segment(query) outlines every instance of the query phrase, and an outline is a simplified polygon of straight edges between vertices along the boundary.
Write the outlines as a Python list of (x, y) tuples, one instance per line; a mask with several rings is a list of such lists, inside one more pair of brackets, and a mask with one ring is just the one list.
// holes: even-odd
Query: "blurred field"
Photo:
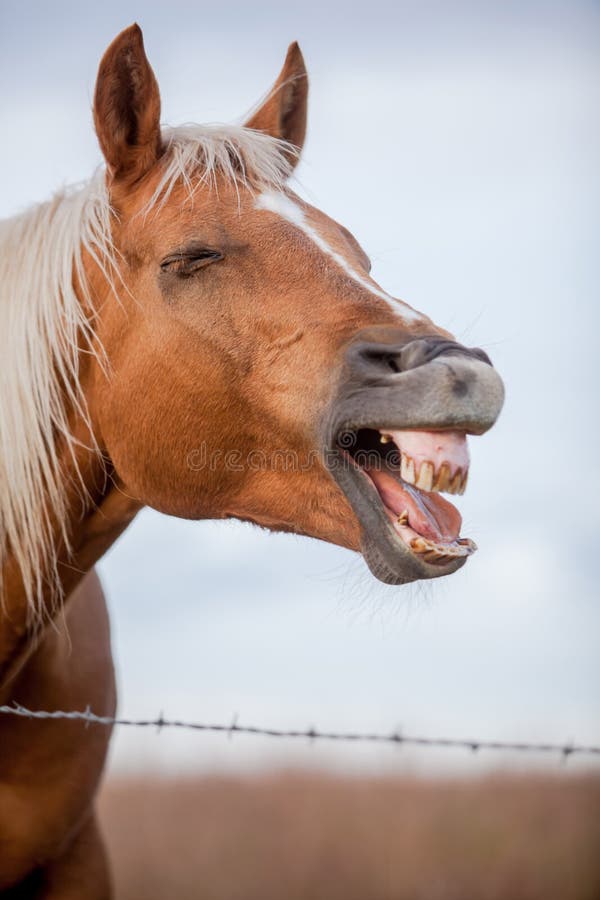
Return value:
[(101, 799), (101, 816), (115, 874), (118, 900), (339, 900), (531, 900), (597, 900), (600, 896), (600, 776), (497, 776), (476, 780), (446, 780), (338, 778), (323, 775), (289, 774), (270, 777), (113, 781), (105, 787)]

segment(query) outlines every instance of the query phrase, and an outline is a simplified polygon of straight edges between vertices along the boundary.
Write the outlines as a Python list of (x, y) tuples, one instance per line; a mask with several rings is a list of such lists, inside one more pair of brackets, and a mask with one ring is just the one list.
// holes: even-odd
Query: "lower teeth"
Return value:
[(458, 539), (451, 544), (438, 544), (422, 537), (412, 538), (410, 545), (411, 549), (418, 555), (423, 555), (428, 562), (448, 560), (466, 557), (475, 552), (477, 548), (476, 544), (471, 540), (467, 538)]
[(408, 511), (404, 510), (401, 515), (397, 519), (397, 524), (403, 527), (408, 526), (409, 522), (409, 518)]

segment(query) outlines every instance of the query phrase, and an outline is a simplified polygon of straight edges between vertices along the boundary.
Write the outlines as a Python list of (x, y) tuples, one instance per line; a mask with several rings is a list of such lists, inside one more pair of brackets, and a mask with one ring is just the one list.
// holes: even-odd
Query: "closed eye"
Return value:
[(202, 247), (189, 247), (174, 252), (163, 259), (160, 265), (161, 271), (166, 272), (185, 277), (190, 276), (209, 265), (223, 259), (223, 254), (219, 251), (214, 249)]

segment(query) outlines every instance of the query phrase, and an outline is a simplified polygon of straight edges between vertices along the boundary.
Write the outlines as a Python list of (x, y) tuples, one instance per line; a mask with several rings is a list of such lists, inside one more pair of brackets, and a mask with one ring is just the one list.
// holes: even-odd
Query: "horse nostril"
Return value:
[(425, 340), (416, 340), (406, 343), (390, 344), (361, 341), (352, 345), (349, 351), (349, 360), (353, 370), (358, 374), (368, 377), (385, 377), (391, 373), (398, 374), (421, 365), (427, 361), (429, 342)]
[[(393, 343), (373, 342), (365, 340), (356, 341), (349, 347), (347, 359), (354, 374), (362, 377), (375, 379), (405, 372), (426, 364), (441, 356), (459, 356), (470, 357), (479, 361), (491, 364), (486, 354), (478, 349), (470, 349), (450, 340), (434, 336)], [(458, 379), (453, 389), (455, 396), (462, 397), (467, 394), (470, 386)]]
[(358, 342), (349, 349), (348, 359), (354, 373), (369, 378), (385, 377), (392, 373), (397, 374), (403, 370), (400, 360), (401, 348), (378, 344), (362, 342)]

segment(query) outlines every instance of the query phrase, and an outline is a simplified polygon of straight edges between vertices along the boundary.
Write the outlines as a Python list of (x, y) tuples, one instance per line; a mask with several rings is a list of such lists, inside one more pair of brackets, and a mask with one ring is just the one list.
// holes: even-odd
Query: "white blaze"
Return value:
[(372, 294), (385, 301), (408, 322), (422, 321), (423, 316), (405, 303), (393, 297), (381, 289), (374, 281), (358, 272), (343, 255), (334, 249), (329, 244), (308, 221), (304, 212), (299, 205), (283, 192), (274, 190), (261, 193), (256, 200), (256, 208), (268, 211), (276, 214), (299, 229), (324, 253), (330, 258), (353, 280)]

